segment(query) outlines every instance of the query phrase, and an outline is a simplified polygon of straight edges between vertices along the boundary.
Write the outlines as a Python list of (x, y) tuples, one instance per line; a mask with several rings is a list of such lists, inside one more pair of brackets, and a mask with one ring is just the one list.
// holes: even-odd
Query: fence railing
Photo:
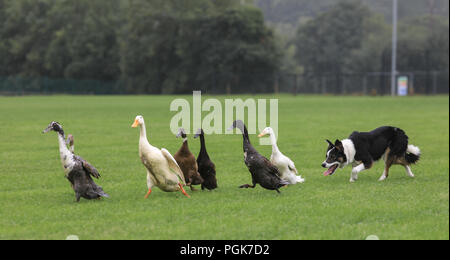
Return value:
[[(284, 73), (278, 73), (273, 75), (261, 74), (249, 74), (240, 80), (225, 82), (226, 77), (216, 74), (211, 76), (211, 80), (201, 86), (197, 84), (186, 86), (174, 94), (187, 93), (193, 90), (201, 90), (207, 93), (214, 94), (255, 93), (276, 93), (307, 94), (354, 95), (391, 95), (391, 74), (387, 72), (371, 72), (359, 74), (327, 74), (315, 75)], [(147, 94), (133, 91), (133, 86), (127, 86), (124, 82), (118, 81), (85, 80), (69, 79), (56, 79), (45, 77), (31, 77), (9, 76), (0, 78), (0, 95), (42, 95), (53, 94), (100, 95), (123, 94)], [(408, 93), (428, 95), (449, 94), (449, 71), (441, 71), (415, 72), (398, 72), (397, 77), (407, 78)], [(160, 89), (158, 85), (154, 88)]]
[(10, 76), (8, 77), (0, 77), (0, 95), (29, 95), (38, 94), (42, 95), (51, 94), (81, 94), (79, 95), (88, 94), (124, 94), (117, 85), (117, 82), (113, 81), (87, 80), (65, 79), (56, 79), (45, 77), (32, 77)]
[[(293, 74), (280, 74), (279, 84), (281, 92), (287, 92), (295, 94), (327, 94), (350, 95), (391, 95), (391, 73), (385, 72), (370, 72), (372, 73), (354, 74), (345, 74), (339, 75), (331, 74), (315, 75)], [(407, 78), (408, 94), (422, 94), (426, 95), (449, 94), (449, 72), (433, 71), (431, 72), (399, 72), (397, 75), (398, 78)]]

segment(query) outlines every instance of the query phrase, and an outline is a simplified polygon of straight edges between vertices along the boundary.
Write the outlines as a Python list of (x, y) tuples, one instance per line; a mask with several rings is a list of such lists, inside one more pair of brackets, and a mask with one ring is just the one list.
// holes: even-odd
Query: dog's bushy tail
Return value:
[(408, 145), (407, 150), (405, 156), (406, 161), (410, 164), (414, 164), (418, 162), (420, 158), (421, 153), (420, 149), (416, 146), (412, 145)]
[(399, 156), (405, 156), (406, 162), (409, 164), (414, 164), (419, 161), (421, 152), (419, 148), (413, 145), (409, 144), (408, 143), (408, 139), (409, 139), (405, 132), (401, 129), (397, 128), (394, 128), (394, 132), (395, 131), (393, 140), (390, 146), (391, 151), (394, 155)]

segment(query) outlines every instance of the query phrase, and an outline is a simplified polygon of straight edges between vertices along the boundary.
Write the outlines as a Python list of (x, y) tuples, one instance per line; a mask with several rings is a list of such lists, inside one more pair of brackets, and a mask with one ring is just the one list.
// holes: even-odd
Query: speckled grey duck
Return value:
[(198, 157), (197, 156), (198, 171), (203, 179), (203, 183), (201, 185), (202, 190), (206, 189), (211, 190), (218, 188), (217, 184), (215, 164), (211, 160), (207, 152), (205, 142), (204, 134), (203, 129), (199, 129), (195, 135), (194, 138), (200, 137), (200, 141), (201, 145), (200, 151)]
[(176, 161), (181, 169), (185, 177), (186, 185), (190, 186), (191, 190), (194, 191), (193, 185), (198, 185), (203, 183), (203, 179), (198, 171), (198, 166), (195, 157), (189, 149), (187, 136), (184, 129), (180, 128), (176, 138), (180, 138), (179, 137), (183, 138), (183, 143), (179, 150), (173, 156)]
[(256, 184), (260, 184), (263, 188), (271, 190), (275, 190), (280, 194), (279, 188), (289, 184), (289, 183), (285, 181), (280, 178), (280, 173), (277, 167), (272, 164), (269, 160), (257, 152), (255, 148), (251, 145), (247, 129), (243, 122), (240, 120), (236, 120), (230, 128), (229, 130), (236, 128), (240, 129), (243, 135), (243, 147), (244, 153), (245, 163), (251, 174), (252, 178), (252, 185), (248, 184), (241, 185), (240, 188), (255, 188)]
[(57, 132), (58, 138), (61, 161), (64, 169), (65, 177), (70, 181), (71, 185), (75, 192), (76, 201), (79, 202), (80, 198), (82, 197), (86, 199), (95, 199), (103, 197), (109, 197), (109, 195), (104, 192), (102, 188), (95, 183), (91, 177), (91, 175), (96, 178), (100, 178), (100, 175), (96, 168), (79, 156), (73, 154), (73, 136), (70, 136), (68, 141), (71, 146), (71, 152), (67, 147), (64, 132), (62, 126), (57, 122), (51, 122), (47, 128), (42, 132), (45, 133), (52, 131)]

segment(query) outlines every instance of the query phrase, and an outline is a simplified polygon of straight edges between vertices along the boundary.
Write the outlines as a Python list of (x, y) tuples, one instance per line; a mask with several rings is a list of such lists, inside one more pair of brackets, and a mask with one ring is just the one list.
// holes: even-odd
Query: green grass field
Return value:
[[(279, 146), (281, 151), (293, 160), (306, 182), (302, 184), (283, 188), (281, 194), (258, 187), (254, 189), (238, 189), (239, 185), (252, 182), (243, 161), (241, 135), (214, 135), (206, 137), (208, 151), (217, 168), (219, 188), (213, 192), (188, 190), (191, 200), (178, 193), (166, 193), (156, 189), (146, 201), (146, 172), (138, 156), (138, 130), (130, 127), (136, 115), (141, 114), (145, 117), (150, 142), (157, 147), (166, 147), (173, 155), (182, 143), (169, 130), (170, 119), (175, 113), (169, 111), (170, 101), (181, 96), (105, 96), (0, 97), (0, 239), (64, 239), (69, 235), (77, 235), (81, 239), (362, 239), (374, 234), (381, 239), (449, 239), (449, 96), (400, 98), (382, 97), (329, 97), (303, 96), (295, 97), (283, 95), (279, 97)], [(382, 125), (394, 125), (405, 130), (411, 143), (420, 147), (423, 155), (420, 163), (412, 168), (416, 178), (408, 178), (402, 167), (394, 165), (386, 182), (377, 182), (383, 170), (383, 163), (379, 162), (370, 170), (361, 173), (356, 183), (349, 183), (350, 168), (339, 170), (331, 177), (323, 177), (321, 165), (327, 146), (324, 139), (346, 138), (353, 130), (367, 131)], [(65, 178), (60, 163), (56, 133), (44, 134), (40, 132), (53, 120), (61, 122), (66, 132), (74, 134), (76, 152), (97, 167), (103, 177), (97, 181), (111, 197), (107, 199), (75, 202), (74, 192)], [(256, 135), (251, 135), (252, 144), (265, 156), (270, 157), (271, 146), (258, 146)], [(199, 150), (199, 141), (190, 137), (189, 142), (192, 153), (197, 154)], [(274, 98), (271, 96), (239, 96), (239, 98)]]

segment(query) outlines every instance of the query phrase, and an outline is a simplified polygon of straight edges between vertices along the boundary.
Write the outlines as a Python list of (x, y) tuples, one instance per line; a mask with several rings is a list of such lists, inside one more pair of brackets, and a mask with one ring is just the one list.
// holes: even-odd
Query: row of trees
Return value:
[[(276, 47), (273, 32), (265, 26), (262, 11), (239, 0), (192, 0), (188, 1), (162, 0), (21, 0), (12, 1), (0, 0), (0, 75), (14, 76), (80, 79), (91, 79), (116, 82), (116, 92), (137, 93), (187, 93), (193, 89), (206, 89), (213, 85), (216, 92), (247, 92), (253, 90), (265, 91), (265, 88), (271, 88), (273, 75), (279, 66), (280, 51)], [(254, 77), (255, 74), (266, 75), (261, 77)]]
[[(375, 72), (389, 72), (391, 68), (391, 24), (387, 23), (382, 15), (374, 13), (359, 1), (342, 1), (329, 10), (300, 25), (295, 38), (289, 44), (295, 45), (295, 54), (292, 58), (297, 62), (288, 69), (292, 71), (302, 70), (305, 75), (316, 77), (323, 75), (332, 75), (336, 78), (333, 83), (339, 89), (343, 75), (356, 74), (363, 74)], [(449, 53), (449, 22), (448, 17), (426, 15), (414, 17), (402, 20), (399, 25), (398, 54), (398, 71), (403, 72), (419, 71), (430, 74), (436, 71), (447, 72), (445, 76), (448, 87)], [(422, 84), (431, 84), (431, 76), (429, 81)], [(380, 73), (380, 77), (387, 76)]]
[[(331, 7), (317, 6), (322, 12), (300, 22), (296, 34), (288, 39), (278, 36), (265, 24), (263, 13), (249, 1), (235, 0), (191, 0), (187, 1), (167, 0), (0, 0), (0, 86), (2, 78), (12, 77), (89, 80), (112, 82), (107, 93), (146, 93), (159, 94), (188, 93), (193, 89), (219, 93), (260, 92), (273, 91), (278, 73), (302, 74), (308, 77), (319, 77), (325, 74), (335, 77), (333, 84), (339, 88), (341, 75), (390, 71), (391, 27), (383, 15), (372, 11), (360, 0), (341, 0)], [(417, 16), (403, 19), (399, 27), (399, 71), (449, 71), (449, 17), (433, 16)], [(315, 6), (316, 1), (308, 1)]]
[[(339, 1), (333, 0), (255, 0), (255, 4), (260, 7), (265, 15), (265, 20), (275, 27), (284, 34), (293, 35), (297, 27), (306, 20), (316, 17), (320, 13), (326, 12)], [(398, 15), (400, 19), (407, 19), (411, 17), (424, 15), (432, 13), (437, 15), (448, 16), (449, 12), (449, 0), (398, 0)], [(390, 21), (392, 17), (392, 0), (359, 0), (365, 5), (370, 8), (371, 11), (384, 16), (386, 21)]]

